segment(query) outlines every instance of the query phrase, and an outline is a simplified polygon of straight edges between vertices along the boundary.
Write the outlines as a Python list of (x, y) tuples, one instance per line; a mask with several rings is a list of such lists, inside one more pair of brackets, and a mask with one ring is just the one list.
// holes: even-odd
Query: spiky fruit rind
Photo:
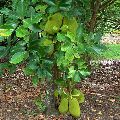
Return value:
[(70, 98), (69, 101), (69, 110), (70, 114), (74, 117), (80, 117), (81, 111), (80, 112), (80, 107), (77, 99), (75, 98)]
[(68, 112), (68, 99), (67, 98), (63, 98), (63, 100), (62, 98), (60, 104), (58, 108), (60, 113), (62, 114), (66, 114), (64, 113)]
[(58, 32), (59, 31), (62, 24), (62, 21), (63, 17), (61, 13), (56, 13), (50, 17), (47, 22), (45, 26), (44, 31), (49, 34), (54, 34)]
[[(74, 34), (76, 34), (76, 32), (78, 27), (78, 24), (76, 18), (73, 17), (72, 19), (69, 19), (65, 17), (63, 20), (63, 26), (61, 27), (61, 30), (63, 28), (62, 32), (68, 31)], [(68, 27), (65, 29), (65, 26)], [(67, 29), (67, 30), (66, 30)]]

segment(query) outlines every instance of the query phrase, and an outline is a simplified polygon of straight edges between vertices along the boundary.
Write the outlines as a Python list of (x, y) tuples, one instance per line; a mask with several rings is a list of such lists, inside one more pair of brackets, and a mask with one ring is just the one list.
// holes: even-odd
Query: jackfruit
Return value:
[(78, 27), (78, 22), (77, 24), (76, 18), (73, 17), (72, 19), (69, 19), (65, 17), (63, 20), (63, 26), (61, 28), (62, 33), (63, 32), (67, 32), (68, 31), (74, 34), (76, 34), (76, 31)]
[(84, 95), (80, 90), (74, 89), (72, 92), (73, 97), (77, 99), (79, 103), (83, 103), (85, 99)]
[(63, 17), (62, 14), (58, 13), (56, 13), (50, 17), (45, 25), (44, 31), (49, 34), (54, 34), (58, 32), (59, 31), (62, 24)]
[(58, 108), (60, 113), (63, 114), (65, 114), (68, 110), (68, 99), (67, 98), (63, 98), (63, 100), (62, 98), (60, 104)]
[(69, 110), (70, 114), (74, 117), (80, 117), (81, 111), (80, 112), (80, 107), (77, 99), (75, 98), (70, 98), (69, 101)]

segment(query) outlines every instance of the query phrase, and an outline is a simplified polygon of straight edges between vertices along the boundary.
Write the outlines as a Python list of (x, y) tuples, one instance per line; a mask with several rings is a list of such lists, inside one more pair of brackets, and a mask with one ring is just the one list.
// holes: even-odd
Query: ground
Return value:
[[(100, 66), (95, 69), (93, 68), (91, 76), (76, 86), (77, 88), (82, 90), (84, 92), (85, 96), (85, 101), (86, 102), (81, 105), (81, 113), (82, 111), (81, 118), (77, 119), (79, 120), (120, 120), (120, 61), (104, 61), (100, 63)], [(4, 77), (0, 79), (0, 120), (75, 120), (69, 115), (64, 115), (66, 116), (58, 115), (49, 115), (45, 116), (43, 112), (42, 114), (41, 112), (35, 104), (35, 99), (39, 97), (39, 94), (42, 95), (42, 98), (46, 97), (47, 91), (47, 85), (39, 85), (38, 87), (34, 87), (31, 82), (30, 78), (24, 76), (22, 72), (20, 67), (19, 69), (17, 69), (16, 73), (12, 75), (8, 75), (7, 72)]]

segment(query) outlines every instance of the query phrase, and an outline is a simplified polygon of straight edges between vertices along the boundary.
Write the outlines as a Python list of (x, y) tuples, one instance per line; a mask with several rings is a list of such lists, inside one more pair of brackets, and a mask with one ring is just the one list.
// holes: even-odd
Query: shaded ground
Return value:
[[(82, 115), (80, 116), (82, 117), (77, 120), (120, 120), (120, 61), (112, 62), (108, 61), (110, 62), (103, 62), (97, 69), (93, 69), (93, 72), (91, 76), (76, 86), (83, 91), (85, 93), (86, 99), (85, 103), (81, 106)], [(0, 78), (0, 120), (75, 120), (70, 116), (54, 116), (56, 115), (46, 116), (42, 115), (40, 111), (36, 105), (34, 103), (34, 99), (39, 96), (39, 94), (43, 95), (41, 96), (42, 98), (46, 97), (48, 91), (47, 86), (48, 85), (39, 85), (36, 89), (32, 86), (30, 78), (25, 77), (22, 73), (20, 68), (18, 69), (15, 74), (8, 76), (7, 74), (2, 78)]]

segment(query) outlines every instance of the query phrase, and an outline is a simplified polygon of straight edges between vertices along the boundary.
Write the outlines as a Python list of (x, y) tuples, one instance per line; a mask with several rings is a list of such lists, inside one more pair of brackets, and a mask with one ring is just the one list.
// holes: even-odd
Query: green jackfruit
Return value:
[(44, 31), (49, 34), (54, 34), (58, 32), (59, 31), (62, 24), (62, 21), (63, 17), (60, 13), (56, 13), (50, 17), (47, 22), (45, 26), (45, 27)]
[(63, 32), (67, 32), (68, 31), (74, 34), (76, 34), (76, 31), (78, 27), (78, 24), (75, 18), (74, 17), (71, 19), (69, 19), (65, 17), (63, 20), (63, 26), (61, 28), (62, 33)]
[(81, 111), (80, 112), (80, 107), (77, 99), (76, 98), (72, 98), (72, 100), (70, 97), (69, 102), (69, 110), (70, 114), (74, 117), (80, 117)]
[(68, 99), (67, 98), (63, 98), (60, 103), (59, 107), (58, 108), (60, 113), (65, 114), (68, 110)]
[(80, 90), (74, 89), (72, 92), (73, 97), (77, 99), (79, 103), (83, 103), (85, 99), (84, 95)]

